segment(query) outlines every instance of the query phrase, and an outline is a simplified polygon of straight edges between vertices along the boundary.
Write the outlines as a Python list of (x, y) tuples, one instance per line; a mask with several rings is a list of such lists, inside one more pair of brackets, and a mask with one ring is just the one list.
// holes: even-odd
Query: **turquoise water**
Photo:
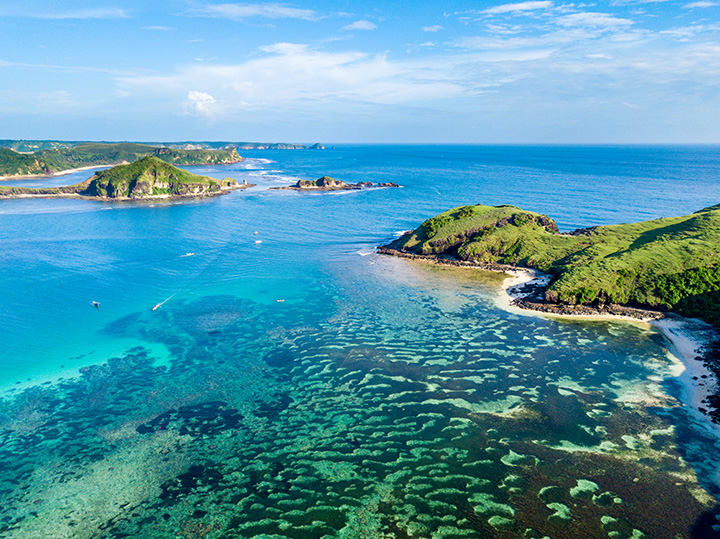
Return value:
[[(6, 285), (0, 299), (2, 399), (0, 403), (0, 534), (16, 537), (713, 537), (719, 487), (715, 484), (717, 439), (694, 421), (680, 401), (663, 337), (644, 326), (612, 322), (560, 322), (508, 313), (496, 306), (501, 276), (435, 268), (377, 256), (373, 248), (443, 209), (466, 203), (509, 203), (551, 215), (563, 229), (684, 214), (719, 202), (720, 147), (573, 147), (337, 146), (333, 151), (249, 151), (246, 162), (226, 167), (192, 167), (193, 172), (256, 182), (259, 187), (214, 199), (168, 203), (105, 203), (75, 200), (13, 200), (0, 202), (0, 265)], [(331, 193), (268, 192), (267, 188), (327, 174), (346, 181), (397, 182), (404, 188)], [(49, 180), (58, 185), (74, 183), (93, 174), (89, 171)]]

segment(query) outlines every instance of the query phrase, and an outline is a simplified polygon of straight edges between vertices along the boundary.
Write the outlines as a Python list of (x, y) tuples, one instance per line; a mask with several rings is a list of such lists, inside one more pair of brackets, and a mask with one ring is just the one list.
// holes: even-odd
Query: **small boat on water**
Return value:
[(195, 253), (193, 252), (188, 252), (180, 256), (183, 257), (190, 257), (195, 255)]
[(154, 306), (153, 305), (152, 311), (154, 311), (160, 308), (162, 304), (163, 303), (159, 303)]

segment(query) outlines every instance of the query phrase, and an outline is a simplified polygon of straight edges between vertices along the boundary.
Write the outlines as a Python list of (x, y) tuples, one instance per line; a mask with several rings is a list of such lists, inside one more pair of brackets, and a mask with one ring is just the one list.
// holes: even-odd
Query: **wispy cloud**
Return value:
[(369, 21), (365, 20), (359, 20), (343, 27), (342, 30), (350, 31), (355, 30), (373, 30), (377, 28), (377, 25)]
[(178, 29), (174, 27), (162, 26), (147, 26), (142, 28), (145, 30), (154, 31), (174, 31)]
[(207, 5), (190, 10), (189, 13), (207, 17), (222, 18), (226, 18), (234, 20), (241, 20), (256, 17), (274, 19), (296, 19), (312, 21), (318, 20), (323, 17), (315, 10), (297, 8), (289, 6), (285, 4), (273, 3), (249, 4), (224, 3), (222, 4)]
[(431, 26), (426, 26), (421, 29), (425, 32), (437, 32), (444, 29), (444, 27), (440, 25), (435, 25)]
[(694, 2), (690, 3), (684, 6), (686, 9), (703, 8), (707, 8), (716, 6), (720, 5), (716, 2), (704, 0)]
[(492, 7), (481, 11), (480, 13), (489, 14), (519, 13), (524, 12), (551, 8), (553, 5), (551, 1), (528, 1), (524, 2), (507, 4)]
[[(384, 55), (371, 55), (359, 52), (330, 53), (317, 51), (300, 44), (280, 43), (261, 48), (268, 55), (234, 65), (220, 64), (186, 65), (173, 74), (154, 76), (142, 75), (118, 78), (118, 89), (136, 95), (155, 96), (163, 103), (175, 102), (187, 112), (198, 114), (211, 113), (218, 117), (244, 111), (282, 108), (308, 110), (314, 107), (321, 111), (332, 104), (352, 103), (356, 104), (393, 105), (456, 97), (466, 91), (449, 77), (444, 63), (439, 61), (426, 61), (418, 64), (389, 61)], [(203, 81), (204, 91), (191, 90), (199, 79)]]
[(560, 17), (556, 20), (557, 24), (564, 26), (583, 27), (605, 27), (628, 26), (635, 23), (631, 19), (619, 18), (607, 13), (591, 12), (582, 12), (567, 15)]
[(304, 44), (298, 44), (292, 43), (282, 42), (271, 45), (263, 46), (259, 49), (264, 52), (282, 54), (287, 55), (296, 54), (306, 53), (309, 49), (308, 45)]
[(704, 34), (720, 33), (720, 24), (712, 25), (701, 25), (697, 24), (683, 27), (679, 27), (661, 31), (660, 34), (669, 36), (680, 41), (690, 41), (694, 39), (698, 36)]
[(31, 69), (44, 71), (48, 71), (72, 73), (107, 73), (115, 75), (133, 75), (133, 72), (109, 68), (105, 68), (90, 66), (82, 66), (46, 64), (37, 64), (13, 62), (0, 59), (0, 67), (26, 69)]

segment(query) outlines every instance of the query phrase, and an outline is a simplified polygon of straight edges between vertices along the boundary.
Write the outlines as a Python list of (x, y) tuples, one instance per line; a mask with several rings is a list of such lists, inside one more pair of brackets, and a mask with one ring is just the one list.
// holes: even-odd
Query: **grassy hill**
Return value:
[(80, 141), (31, 140), (22, 140), (2, 139), (0, 142), (0, 148), (7, 148), (17, 152), (30, 153), (41, 150), (61, 148), (69, 148), (81, 143)]
[(5, 148), (0, 148), (0, 176), (17, 176), (51, 174), (80, 167), (110, 165), (134, 161), (149, 155), (153, 155), (166, 162), (181, 165), (220, 164), (236, 163), (243, 160), (234, 148), (210, 150), (202, 149), (182, 150), (131, 143), (108, 144), (104, 143), (81, 143), (70, 147), (62, 147), (42, 150), (29, 154), (24, 154)]
[(546, 291), (546, 298), (549, 302), (572, 304), (597, 304), (612, 303), (674, 310), (689, 316), (699, 316), (720, 325), (720, 204), (686, 216), (659, 219), (637, 223), (595, 227), (576, 231), (570, 234), (560, 234), (554, 222), (548, 217), (509, 206), (493, 207), (478, 205), (458, 207), (427, 220), (416, 229), (392, 243), (389, 247), (407, 253), (451, 256), (461, 260), (514, 265), (538, 269), (550, 273), (552, 279)]
[(173, 198), (216, 195), (229, 190), (247, 186), (240, 186), (236, 180), (229, 178), (218, 180), (209, 177), (196, 175), (169, 164), (154, 156), (146, 156), (131, 164), (117, 166), (98, 172), (86, 181), (70, 186), (55, 188), (29, 188), (0, 186), (0, 198), (25, 198), (43, 196), (78, 196), (107, 199), (137, 199), (157, 197), (168, 197)]

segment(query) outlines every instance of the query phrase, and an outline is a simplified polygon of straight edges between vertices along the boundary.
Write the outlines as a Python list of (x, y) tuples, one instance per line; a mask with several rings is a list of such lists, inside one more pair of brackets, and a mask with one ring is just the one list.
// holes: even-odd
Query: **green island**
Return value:
[(0, 147), (0, 177), (7, 179), (58, 174), (62, 172), (79, 168), (130, 163), (146, 156), (154, 156), (166, 162), (179, 165), (205, 165), (230, 164), (243, 161), (235, 148), (225, 149), (181, 149), (133, 143), (80, 143), (72, 146), (56, 145), (30, 153), (21, 153), (9, 148)]
[(291, 186), (275, 187), (268, 188), (274, 190), (289, 190), (314, 191), (358, 190), (366, 188), (381, 187), (399, 187), (399, 185), (392, 183), (382, 183), (374, 184), (370, 182), (347, 183), (343, 181), (334, 179), (328, 176), (324, 176), (315, 180), (300, 180)]
[(221, 180), (194, 174), (178, 168), (155, 156), (146, 156), (130, 164), (117, 166), (97, 172), (90, 178), (80, 183), (68, 186), (49, 188), (37, 188), (0, 186), (0, 198), (77, 197), (96, 199), (126, 200), (199, 197), (221, 195), (235, 189), (244, 189), (254, 186), (245, 182), (239, 184), (236, 179), (228, 178)]
[(502, 270), (511, 267), (531, 268), (547, 273), (550, 277), (531, 301), (520, 301), (518, 306), (568, 314), (580, 306), (608, 312), (608, 306), (617, 305), (660, 311), (673, 311), (684, 316), (700, 318), (720, 327), (720, 205), (705, 208), (690, 215), (634, 223), (594, 227), (561, 234), (554, 221), (546, 216), (507, 205), (493, 206), (475, 205), (454, 208), (429, 219), (390, 244), (378, 249), (381, 253), (411, 257), (430, 258), (440, 262), (484, 266), (488, 269)]

